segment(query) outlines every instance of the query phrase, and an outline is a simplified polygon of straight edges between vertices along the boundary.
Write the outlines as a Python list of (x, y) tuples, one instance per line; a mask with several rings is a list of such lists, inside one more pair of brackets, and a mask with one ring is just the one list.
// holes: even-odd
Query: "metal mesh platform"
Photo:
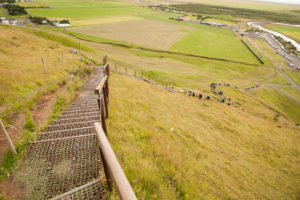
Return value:
[(62, 195), (56, 197), (50, 200), (85, 200), (102, 200), (107, 199), (107, 192), (102, 188), (106, 188), (105, 187), (103, 183), (103, 179), (99, 179), (77, 188), (69, 192)]
[(27, 182), (24, 195), (25, 199), (47, 199), (66, 192), (85, 184), (99, 177), (102, 170), (102, 166), (100, 152), (97, 140), (95, 134), (90, 135), (47, 141), (38, 141), (34, 143), (31, 143), (24, 158), (22, 169), (19, 171), (18, 178), (23, 179), (22, 182)]
[(95, 133), (94, 127), (92, 126), (88, 127), (80, 128), (75, 129), (59, 131), (49, 132), (45, 132), (40, 134), (38, 138), (38, 140), (46, 140), (58, 138), (70, 137), (75, 136), (86, 135), (90, 134)]

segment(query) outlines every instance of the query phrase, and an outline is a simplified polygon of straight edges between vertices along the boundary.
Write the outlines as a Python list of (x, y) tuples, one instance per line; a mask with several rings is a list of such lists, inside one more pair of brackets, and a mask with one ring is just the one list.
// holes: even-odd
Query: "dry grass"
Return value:
[[(135, 79), (113, 74), (110, 80), (111, 95), (110, 100), (110, 117), (108, 122), (109, 138), (116, 153), (139, 199), (291, 199), (297, 199), (299, 182), (299, 128), (293, 127), (285, 118), (280, 118), (276, 123), (273, 119), (274, 113), (255, 101), (240, 94), (242, 103), (250, 105), (242, 109), (209, 101), (203, 101), (178, 94), (168, 93), (164, 90)], [(252, 110), (254, 109), (261, 110), (262, 116)], [(175, 128), (172, 133), (170, 128)]]
[[(36, 98), (36, 95), (46, 93), (55, 89), (59, 85), (70, 79), (70, 74), (66, 71), (71, 71), (82, 65), (79, 60), (79, 55), (69, 53), (69, 48), (63, 46), (57, 43), (37, 37), (22, 30), (7, 26), (0, 25), (0, 42), (1, 46), (0, 53), (1, 60), (0, 67), (0, 105), (7, 107), (16, 106)], [(42, 63), (42, 59), (44, 57), (46, 74), (45, 75)], [(64, 54), (64, 65), (62, 65), (62, 51)]]
[(183, 28), (189, 30), (194, 28), (192, 28), (159, 21), (151, 20), (130, 20), (132, 21), (127, 21), (116, 23), (96, 25), (78, 27), (70, 28), (71, 31), (89, 35), (102, 37), (120, 41), (130, 42), (131, 43), (158, 49), (167, 49), (172, 46), (175, 42), (183, 37), (186, 33), (186, 31), (179, 31), (183, 29)]

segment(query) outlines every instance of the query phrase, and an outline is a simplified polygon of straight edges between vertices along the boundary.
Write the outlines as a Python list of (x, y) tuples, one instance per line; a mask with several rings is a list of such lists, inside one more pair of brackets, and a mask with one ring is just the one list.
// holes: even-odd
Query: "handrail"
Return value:
[(99, 142), (100, 148), (104, 158), (104, 162), (105, 162), (112, 176), (114, 182), (116, 186), (121, 200), (137, 200), (137, 199), (133, 190), (127, 178), (122, 169), (114, 152), (99, 122), (95, 122), (94, 125), (96, 131), (96, 135)]
[(107, 80), (108, 76), (105, 76), (99, 84), (95, 89), (95, 94), (97, 94), (101, 93), (103, 87)]

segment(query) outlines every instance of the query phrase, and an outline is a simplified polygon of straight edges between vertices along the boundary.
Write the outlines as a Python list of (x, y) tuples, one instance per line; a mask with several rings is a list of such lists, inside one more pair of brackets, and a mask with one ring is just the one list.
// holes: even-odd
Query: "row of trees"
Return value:
[(0, 3), (15, 3), (15, 0), (0, 0)]
[(24, 7), (16, 5), (6, 4), (2, 6), (6, 9), (7, 9), (7, 10), (10, 15), (26, 15), (27, 13), (27, 12)]

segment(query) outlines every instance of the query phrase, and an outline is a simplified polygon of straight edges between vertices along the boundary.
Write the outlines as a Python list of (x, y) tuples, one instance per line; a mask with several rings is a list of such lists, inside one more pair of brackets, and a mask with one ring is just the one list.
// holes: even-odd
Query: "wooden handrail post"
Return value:
[(133, 190), (124, 172), (121, 167), (117, 158), (105, 134), (99, 122), (95, 122), (94, 125), (96, 131), (96, 135), (101, 149), (103, 154), (104, 160), (103, 160), (106, 164), (108, 166), (109, 170), (110, 171), (115, 184), (121, 200), (137, 200), (137, 199)]
[(0, 126), (3, 134), (7, 142), (12, 153), (15, 155), (17, 154), (14, 146), (5, 128), (3, 123), (2, 122), (0, 118)]
[(105, 118), (108, 118), (108, 114), (109, 116), (108, 111), (108, 105), (107, 100), (108, 100), (106, 92), (106, 87), (103, 87), (102, 91), (104, 92), (102, 92), (104, 96), (105, 110), (106, 115)]
[(113, 185), (113, 179), (110, 171), (109, 170), (109, 169), (105, 161), (105, 159), (102, 151), (100, 147), (101, 158), (103, 162), (103, 166), (106, 179), (107, 184), (108, 186), (108, 190), (111, 191), (112, 191)]

